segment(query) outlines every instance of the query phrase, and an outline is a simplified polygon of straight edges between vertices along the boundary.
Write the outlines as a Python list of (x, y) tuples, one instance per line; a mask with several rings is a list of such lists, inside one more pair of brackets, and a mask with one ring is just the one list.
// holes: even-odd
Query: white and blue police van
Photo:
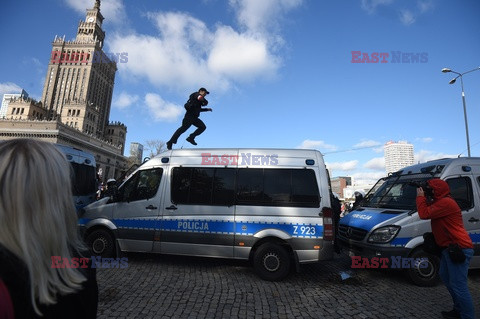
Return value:
[(480, 158), (473, 158), (458, 158), (440, 159), (407, 167), (379, 180), (367, 194), (360, 208), (351, 212), (340, 220), (338, 228), (338, 241), (344, 252), (351, 256), (360, 256), (364, 258), (385, 258), (397, 260), (402, 258), (419, 261), (405, 269), (408, 275), (414, 283), (420, 286), (431, 286), (436, 284), (438, 280), (439, 258), (422, 251), (423, 234), (431, 231), (430, 220), (421, 220), (416, 209), (416, 190), (418, 186), (430, 179), (437, 178), (443, 179), (449, 184), (451, 195), (462, 209), (463, 223), (474, 244), (474, 255), (470, 263), (470, 268), (480, 268)]
[(72, 171), (72, 192), (75, 205), (77, 212), (85, 206), (95, 201), (97, 189), (96, 166), (95, 158), (92, 154), (70, 146), (59, 144), (54, 144), (65, 156), (68, 162), (70, 163)]
[(93, 254), (104, 257), (111, 257), (120, 252), (142, 252), (251, 260), (257, 274), (263, 279), (274, 281), (283, 279), (293, 269), (301, 264), (333, 259), (334, 234), (328, 173), (321, 153), (315, 150), (283, 149), (178, 149), (164, 152), (144, 163), (121, 184), (114, 196), (102, 199), (84, 208), (79, 220), (79, 226)]

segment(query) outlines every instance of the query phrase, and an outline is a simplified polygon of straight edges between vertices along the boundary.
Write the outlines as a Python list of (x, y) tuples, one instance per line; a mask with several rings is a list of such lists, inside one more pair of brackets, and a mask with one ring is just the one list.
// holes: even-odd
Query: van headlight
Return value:
[(387, 227), (383, 227), (379, 228), (372, 232), (367, 241), (373, 243), (387, 243), (394, 239), (398, 233), (401, 227), (399, 226), (385, 226)]

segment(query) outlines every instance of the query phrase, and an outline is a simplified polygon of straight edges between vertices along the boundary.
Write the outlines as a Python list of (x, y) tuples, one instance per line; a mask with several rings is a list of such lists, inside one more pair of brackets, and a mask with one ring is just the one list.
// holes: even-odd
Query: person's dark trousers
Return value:
[(463, 263), (455, 263), (451, 260), (447, 249), (443, 249), (441, 257), (439, 271), (440, 278), (441, 278), (448, 290), (453, 300), (455, 310), (459, 313), (461, 318), (474, 319), (475, 314), (473, 302), (468, 286), (468, 278), (467, 278), (470, 259), (473, 257), (473, 249), (462, 249), (467, 258)]
[(190, 137), (194, 139), (194, 138), (202, 133), (206, 130), (206, 126), (202, 120), (201, 120), (197, 117), (189, 116), (185, 116), (182, 122), (182, 126), (175, 131), (169, 142), (176, 144), (178, 139), (182, 133), (183, 134), (192, 125), (193, 125), (198, 128), (191, 134), (190, 133)]

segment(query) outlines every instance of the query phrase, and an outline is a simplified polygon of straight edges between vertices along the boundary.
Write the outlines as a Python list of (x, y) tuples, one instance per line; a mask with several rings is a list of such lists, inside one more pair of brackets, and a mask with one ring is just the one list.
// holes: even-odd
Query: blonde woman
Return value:
[(77, 232), (77, 219), (71, 190), (70, 165), (63, 154), (52, 144), (28, 139), (17, 139), (6, 141), (0, 141), (0, 279), (5, 285), (8, 291), (16, 318), (70, 318), (74, 317), (95, 318), (97, 309), (98, 289), (95, 277), (95, 269), (91, 267), (91, 263), (74, 263), (86, 254), (81, 255), (85, 248)]

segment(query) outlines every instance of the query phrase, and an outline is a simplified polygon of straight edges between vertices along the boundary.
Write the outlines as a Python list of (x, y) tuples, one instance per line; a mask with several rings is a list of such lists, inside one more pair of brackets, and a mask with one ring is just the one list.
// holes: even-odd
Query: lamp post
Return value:
[(471, 156), (470, 147), (467, 116), (465, 96), (463, 84), (463, 75), (477, 70), (480, 70), (480, 67), (478, 67), (474, 69), (463, 73), (459, 73), (448, 68), (444, 68), (441, 70), (443, 73), (447, 73), (451, 72), (457, 74), (457, 76), (450, 81), (449, 84), (454, 84), (456, 81), (459, 76), (461, 80), (462, 97), (464, 114), (464, 115), (466, 134), (468, 157), (470, 157)]

